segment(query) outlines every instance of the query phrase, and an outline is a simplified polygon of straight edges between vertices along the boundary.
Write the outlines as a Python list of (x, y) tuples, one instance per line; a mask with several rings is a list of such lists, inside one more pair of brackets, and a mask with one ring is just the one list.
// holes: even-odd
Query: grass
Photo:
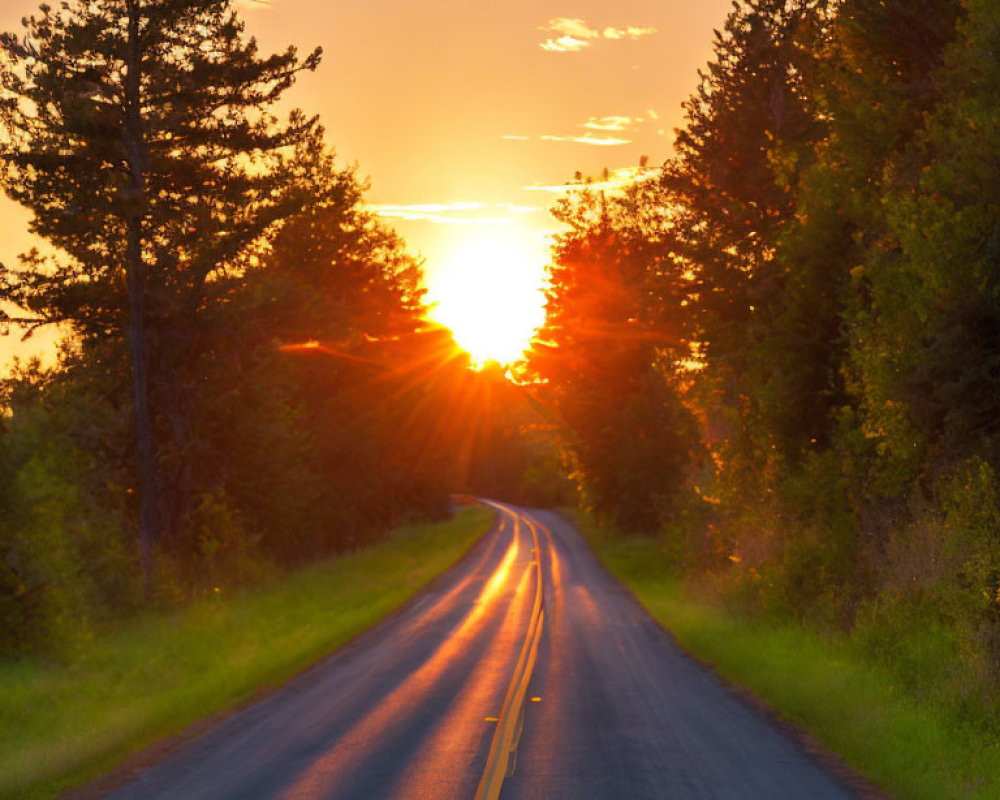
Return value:
[(255, 591), (204, 600), (175, 613), (146, 615), (110, 637), (95, 642), (68, 666), (23, 662), (0, 665), (0, 798), (43, 800), (108, 771), (133, 752), (180, 731), (197, 719), (235, 707), (264, 688), (277, 686), (389, 614), (459, 559), (488, 528), (494, 515), (483, 507), (463, 509), (447, 523), (400, 528), (377, 546), (308, 567)]
[(605, 566), (631, 589), (650, 614), (664, 625), (690, 654), (715, 666), (719, 674), (729, 682), (747, 688), (786, 719), (810, 733), (859, 773), (900, 800), (991, 800), (1000, 799), (1000, 739), (968, 715), (959, 714), (953, 698), (941, 697), (939, 702), (913, 694), (891, 669), (872, 662), (848, 636), (832, 639), (793, 624), (741, 617), (707, 602), (692, 599), (679, 578), (667, 576), (672, 572), (661, 545), (654, 540), (615, 537), (597, 528), (587, 516), (574, 513), (574, 519)]

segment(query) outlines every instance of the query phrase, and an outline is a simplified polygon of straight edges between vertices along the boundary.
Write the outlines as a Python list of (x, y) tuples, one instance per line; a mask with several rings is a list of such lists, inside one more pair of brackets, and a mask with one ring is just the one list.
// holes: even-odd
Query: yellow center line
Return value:
[(498, 796), (523, 728), (523, 717), (525, 697), (532, 673), (542, 632), (544, 616), (542, 608), (542, 580), (538, 534), (533, 524), (525, 517), (520, 517), (508, 508), (495, 503), (498, 508), (513, 516), (516, 534), (522, 519), (532, 532), (534, 543), (534, 557), (533, 562), (536, 572), (536, 595), (528, 628), (528, 632), (507, 690), (488, 756), (486, 767), (475, 795), (475, 800), (496, 800)]

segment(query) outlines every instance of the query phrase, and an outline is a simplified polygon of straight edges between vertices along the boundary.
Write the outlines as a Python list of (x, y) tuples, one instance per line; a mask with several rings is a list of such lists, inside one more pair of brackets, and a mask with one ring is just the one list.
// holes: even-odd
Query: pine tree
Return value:
[(700, 85), (685, 106), (686, 122), (677, 135), (675, 156), (665, 164), (662, 181), (672, 207), (678, 257), (685, 261), (693, 276), (688, 309), (704, 367), (695, 378), (707, 441), (723, 485), (737, 486), (751, 497), (759, 494), (787, 454), (796, 455), (824, 425), (823, 415), (815, 413), (827, 384), (823, 350), (833, 343), (815, 305), (791, 308), (802, 320), (787, 318), (801, 280), (778, 255), (787, 230), (797, 219), (797, 181), (812, 159), (811, 146), (823, 135), (824, 125), (810, 91), (829, 14), (826, 0), (744, 0), (735, 3), (722, 31), (717, 31), (713, 58), (701, 76)]
[(300, 59), (294, 48), (263, 58), (227, 0), (68, 0), (55, 9), (42, 4), (38, 15), (25, 20), (25, 35), (4, 34), (0, 41), (5, 193), (32, 211), (31, 230), (54, 245), (57, 256), (27, 255), (21, 266), (2, 270), (1, 296), (23, 310), (27, 326), (65, 322), (83, 342), (110, 342), (129, 356), (140, 496), (140, 551), (147, 580), (160, 526), (161, 507), (154, 422), (160, 409), (175, 433), (184, 427), (182, 388), (175, 381), (178, 366), (191, 351), (186, 322), (202, 312), (212, 281), (223, 273), (245, 269), (256, 247), (278, 221), (305, 203), (307, 176), (297, 173), (286, 151), (318, 134), (318, 122), (295, 112), (281, 125), (269, 109), (302, 70), (316, 69), (320, 50)]

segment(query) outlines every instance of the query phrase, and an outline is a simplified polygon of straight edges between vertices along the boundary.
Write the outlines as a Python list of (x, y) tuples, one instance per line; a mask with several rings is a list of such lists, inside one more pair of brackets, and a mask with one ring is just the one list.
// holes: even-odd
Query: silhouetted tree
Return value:
[(673, 253), (672, 232), (665, 222), (663, 195), (655, 181), (644, 181), (612, 196), (583, 187), (557, 205), (553, 214), (570, 229), (557, 237), (547, 293), (546, 320), (529, 353), (529, 370), (540, 383), (538, 391), (562, 424), (565, 441), (587, 502), (601, 514), (630, 530), (652, 532), (669, 512), (669, 502), (689, 469), (695, 444), (693, 422), (679, 399), (678, 361), (689, 354), (681, 302), (689, 283)]
[(93, 0), (72, 0), (27, 19), (24, 38), (7, 33), (0, 40), (4, 61), (0, 79), (5, 149), (4, 192), (33, 212), (30, 228), (58, 248), (57, 257), (29, 254), (22, 267), (3, 270), (3, 297), (28, 312), (26, 325), (66, 322), (81, 339), (127, 341), (139, 470), (141, 553), (147, 576), (160, 518), (156, 445), (156, 412), (164, 414), (174, 437), (183, 437), (187, 421), (174, 372), (189, 353), (188, 322), (203, 311), (210, 283), (228, 271), (244, 269), (254, 247), (276, 222), (302, 206), (308, 196), (284, 151), (316, 134), (317, 122), (296, 112), (282, 125), (268, 110), (301, 71), (317, 67), (319, 50), (300, 60), (294, 48), (262, 59), (227, 0)]

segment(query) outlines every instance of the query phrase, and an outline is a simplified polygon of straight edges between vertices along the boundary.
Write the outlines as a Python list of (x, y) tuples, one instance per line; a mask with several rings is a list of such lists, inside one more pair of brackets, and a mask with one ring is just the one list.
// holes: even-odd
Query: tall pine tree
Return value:
[(262, 58), (253, 39), (248, 40), (229, 0), (71, 0), (54, 9), (47, 5), (25, 22), (25, 35), (4, 34), (0, 40), (5, 193), (34, 213), (29, 228), (56, 247), (56, 256), (27, 255), (20, 267), (2, 269), (2, 297), (24, 310), (27, 325), (65, 322), (84, 343), (104, 343), (130, 364), (140, 503), (140, 549), (144, 572), (148, 578), (161, 520), (155, 426), (158, 411), (164, 412), (175, 435), (184, 428), (183, 398), (174, 376), (189, 348), (185, 322), (202, 311), (214, 277), (245, 268), (254, 248), (277, 222), (306, 203), (306, 178), (289, 162), (288, 149), (318, 136), (318, 122), (295, 112), (282, 124), (269, 109), (301, 72), (318, 66), (320, 50), (301, 59), (294, 48)]

